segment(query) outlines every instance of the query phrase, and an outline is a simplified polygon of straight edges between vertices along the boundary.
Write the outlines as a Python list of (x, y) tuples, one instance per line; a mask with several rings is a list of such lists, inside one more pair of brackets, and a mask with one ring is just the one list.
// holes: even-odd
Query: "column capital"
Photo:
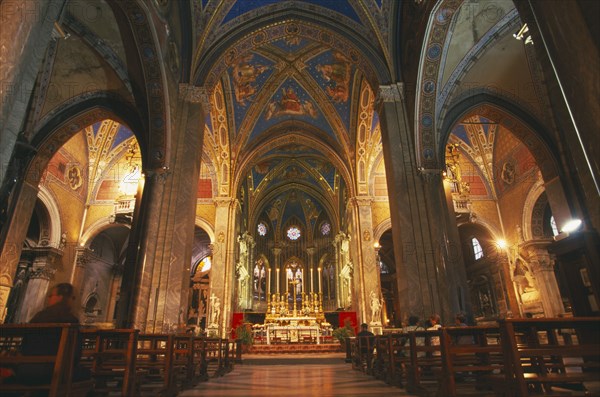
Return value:
[(316, 251), (317, 250), (313, 247), (308, 247), (307, 249), (306, 247), (306, 251), (309, 255), (313, 256)]
[(404, 100), (404, 82), (398, 82), (398, 83), (387, 85), (383, 85), (379, 86), (379, 89), (377, 97), (377, 102), (399, 102)]
[(218, 197), (213, 199), (213, 203), (214, 203), (216, 207), (228, 207), (233, 204), (237, 203), (237, 199), (230, 197)]
[(275, 256), (279, 256), (281, 254), (282, 250), (281, 248), (275, 247), (276, 248), (272, 248), (272, 251)]
[(198, 104), (202, 104), (203, 107), (207, 112), (210, 111), (210, 105), (209, 96), (206, 88), (202, 87), (194, 86), (193, 84), (183, 83), (179, 83), (179, 98), (188, 102)]
[(357, 196), (350, 198), (351, 202), (356, 205), (361, 206), (369, 206), (373, 203), (374, 199), (373, 197), (369, 196)]

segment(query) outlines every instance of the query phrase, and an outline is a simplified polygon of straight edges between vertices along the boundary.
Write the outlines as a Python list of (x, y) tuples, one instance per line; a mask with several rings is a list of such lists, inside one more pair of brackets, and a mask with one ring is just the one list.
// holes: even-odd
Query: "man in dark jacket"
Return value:
[[(39, 312), (31, 319), (30, 323), (66, 323), (79, 324), (79, 320), (72, 312), (76, 298), (73, 286), (67, 283), (61, 283), (52, 288), (47, 298), (47, 307)], [(57, 353), (60, 342), (60, 329), (53, 332), (46, 332), (40, 335), (26, 337), (22, 342), (21, 347), (21, 353), (24, 355), (35, 356), (54, 355)], [(22, 364), (17, 370), (17, 376), (19, 383), (34, 384), (42, 384), (51, 382), (52, 374), (53, 364)], [(78, 367), (79, 360), (81, 356), (81, 342), (79, 339), (74, 354), (74, 360), (73, 381), (89, 379), (90, 375), (88, 369)]]

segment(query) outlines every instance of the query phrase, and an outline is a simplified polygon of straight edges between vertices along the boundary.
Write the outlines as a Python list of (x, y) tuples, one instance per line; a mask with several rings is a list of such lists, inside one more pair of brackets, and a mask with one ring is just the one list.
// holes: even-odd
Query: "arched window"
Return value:
[(483, 250), (480, 243), (477, 238), (473, 237), (471, 240), (472, 245), (473, 249), (473, 252), (475, 260), (481, 259), (484, 255)]
[(552, 231), (553, 235), (556, 236), (559, 234), (559, 230), (558, 230), (556, 222), (554, 217), (552, 215), (550, 218), (550, 224)]

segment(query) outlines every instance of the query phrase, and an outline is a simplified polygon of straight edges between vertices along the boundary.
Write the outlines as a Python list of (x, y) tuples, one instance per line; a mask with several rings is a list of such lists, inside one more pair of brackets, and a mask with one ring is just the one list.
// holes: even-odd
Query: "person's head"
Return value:
[(366, 323), (362, 323), (361, 326), (361, 331), (367, 331), (368, 329), (368, 324)]
[(72, 285), (68, 283), (60, 283), (53, 287), (52, 288), (48, 296), (48, 307), (61, 302), (67, 303), (70, 307), (75, 299), (74, 289)]
[(440, 324), (441, 320), (440, 321), (440, 316), (437, 314), (432, 314), (429, 319), (432, 325), (433, 326), (437, 324)]
[(467, 320), (465, 315), (461, 313), (460, 313), (455, 316), (455, 323), (458, 324), (466, 324), (466, 322)]
[(408, 323), (411, 327), (412, 326), (418, 325), (419, 321), (419, 317), (414, 315), (410, 315), (412, 316), (409, 316)]

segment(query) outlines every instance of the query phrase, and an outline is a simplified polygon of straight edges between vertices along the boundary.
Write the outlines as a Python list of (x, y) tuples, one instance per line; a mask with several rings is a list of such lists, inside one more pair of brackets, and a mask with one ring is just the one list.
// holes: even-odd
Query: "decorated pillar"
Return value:
[[(0, 292), (4, 298), (0, 300), (0, 319), (5, 317), (7, 309), (8, 297), (13, 286), (14, 280), (27, 232), (30, 221), (36, 202), (38, 191), (37, 185), (32, 182), (24, 181), (19, 187), (18, 198), (15, 202), (9, 214), (6, 236), (1, 242), (0, 251)], [(35, 182), (39, 181), (39, 175)]]
[(168, 158), (167, 166), (157, 169), (144, 171), (145, 179), (140, 185), (144, 190), (138, 192), (133, 224), (123, 279), (134, 282), (124, 283), (121, 289), (121, 319), (124, 315), (127, 321), (121, 326), (132, 326), (146, 332), (172, 332), (185, 323), (187, 313), (189, 270), (194, 234), (195, 205), (200, 164), (198, 153), (202, 152), (203, 111), (200, 104), (205, 95), (201, 88), (181, 83), (179, 87), (179, 96), (170, 125), (172, 146)]
[(523, 249), (527, 254), (529, 266), (533, 276), (536, 281), (536, 286), (539, 292), (539, 297), (541, 301), (545, 317), (556, 317), (564, 313), (564, 309), (560, 292), (554, 270), (554, 260), (548, 252), (546, 247), (551, 243), (547, 241), (529, 241), (523, 245)]
[(85, 247), (77, 247), (75, 250), (75, 270), (73, 276), (72, 283), (75, 288), (81, 290), (83, 284), (85, 273), (86, 268), (90, 261), (90, 256), (92, 253), (89, 248)]
[[(458, 300), (451, 296), (447, 283), (450, 264), (456, 268), (462, 264), (449, 262), (446, 247), (448, 243), (445, 230), (448, 226), (440, 222), (444, 215), (444, 199), (441, 181), (441, 168), (424, 169), (419, 167), (416, 156), (417, 148), (414, 142), (414, 135), (404, 96), (404, 83), (399, 83), (380, 87), (379, 93), (378, 110), (381, 122), (382, 140), (390, 207), (393, 241), (396, 263), (400, 316), (404, 319), (413, 314), (425, 318), (436, 312), (447, 322), (454, 314), (450, 303)], [(435, 158), (435, 153), (426, 152), (427, 158)]]
[[(56, 265), (60, 257), (63, 253), (55, 248), (47, 247), (36, 249), (35, 256), (33, 262), (28, 284), (24, 295), (18, 322), (29, 322), (34, 315), (45, 307), (46, 295), (57, 270)], [(75, 315), (78, 314), (76, 309)]]
[(361, 322), (369, 323), (371, 329), (377, 331), (377, 327), (381, 328), (382, 324), (382, 298), (380, 280), (380, 270), (376, 262), (376, 254), (374, 248), (372, 217), (372, 212), (371, 208), (372, 198), (365, 196), (355, 197), (350, 200), (351, 206), (353, 226), (355, 237), (353, 241), (355, 245), (354, 272), (353, 282), (354, 294), (356, 298), (356, 305)]
[(235, 230), (238, 201), (228, 197), (222, 197), (214, 200), (216, 208), (215, 223), (215, 232), (216, 240), (213, 244), (213, 258), (210, 282), (210, 294), (207, 329), (209, 335), (217, 335), (221, 337), (227, 337), (234, 304), (233, 300), (236, 281), (235, 277), (234, 246), (236, 239), (236, 230)]

